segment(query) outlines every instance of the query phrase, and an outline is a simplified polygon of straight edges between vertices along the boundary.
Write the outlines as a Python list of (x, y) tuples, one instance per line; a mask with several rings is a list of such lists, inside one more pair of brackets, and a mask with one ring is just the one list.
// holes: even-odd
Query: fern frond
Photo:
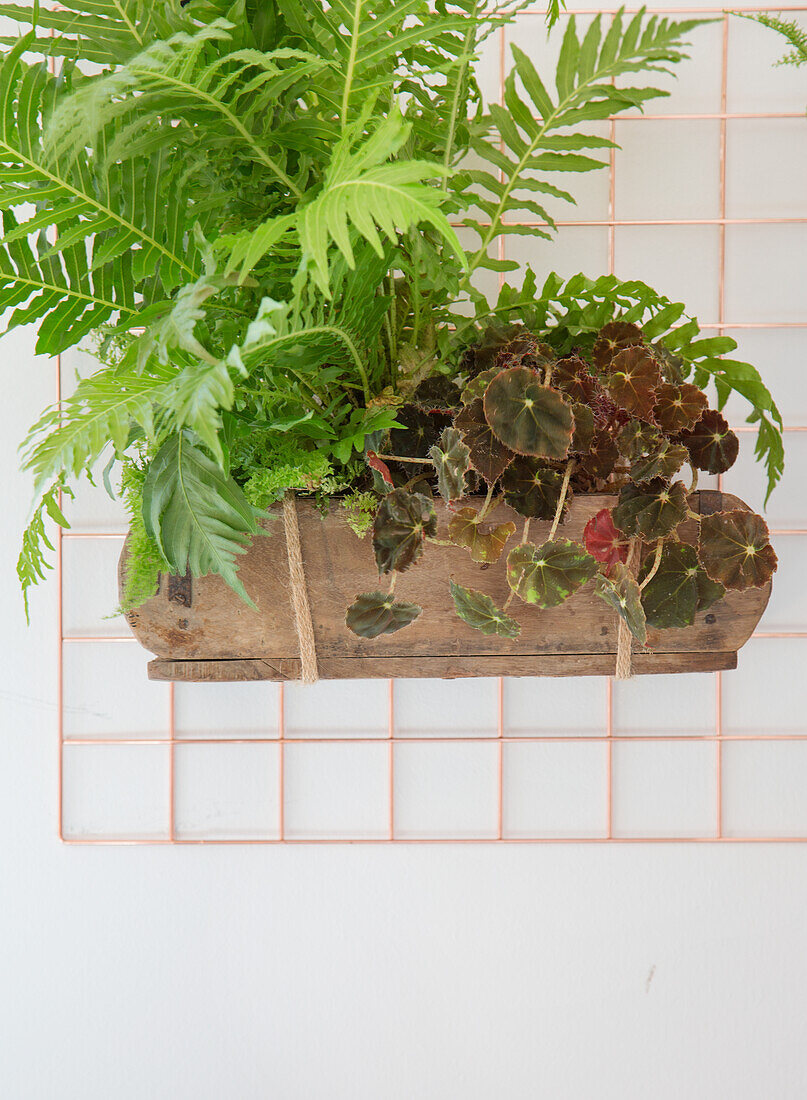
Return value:
[[(166, 293), (190, 276), (195, 277), (196, 245), (184, 241), (188, 202), (168, 158), (157, 155), (144, 164), (113, 166), (102, 175), (87, 157), (69, 166), (45, 157), (42, 129), (60, 87), (42, 66), (27, 66), (21, 61), (29, 40), (23, 37), (5, 57), (0, 72), (0, 207), (4, 207), (0, 244), (0, 308), (15, 307), (8, 328), (41, 319), (36, 351), (52, 355), (78, 342), (85, 334), (117, 313), (131, 316), (137, 308), (136, 291), (146, 279), (157, 280)], [(20, 223), (9, 210), (13, 208), (25, 217)]]
[(469, 218), (464, 223), (479, 233), (479, 244), (470, 268), (501, 266), (487, 254), (490, 246), (498, 237), (521, 230), (508, 222), (506, 215), (525, 210), (551, 229), (555, 223), (546, 208), (523, 192), (542, 193), (569, 201), (571, 196), (549, 185), (542, 177), (547, 172), (587, 172), (604, 166), (606, 162), (591, 154), (612, 146), (607, 139), (578, 130), (581, 124), (600, 121), (629, 108), (641, 107), (647, 100), (668, 94), (652, 87), (619, 87), (615, 82), (619, 77), (638, 72), (670, 72), (668, 66), (685, 58), (683, 37), (702, 21), (671, 22), (657, 16), (646, 17), (643, 9), (625, 25), (621, 12), (615, 16), (604, 36), (600, 16), (595, 17), (582, 39), (578, 39), (574, 15), (568, 19), (557, 67), (555, 95), (548, 91), (529, 58), (515, 43), (512, 47), (514, 66), (505, 83), (505, 107), (491, 106), (489, 121), (503, 147), (489, 138), (475, 138), (472, 148), (495, 171), (457, 179), (460, 190), (470, 179), (485, 190), (473, 199), (486, 217), (486, 221)]
[(195, 577), (216, 573), (251, 607), (255, 606), (238, 577), (236, 566), (237, 556), (244, 553), (252, 535), (257, 533), (256, 511), (249, 503), (236, 483), (182, 433), (169, 437), (150, 463), (143, 489), (143, 516), (147, 533), (154, 541), (174, 573), (184, 575), (189, 569)]
[(464, 263), (464, 253), (456, 234), (441, 208), (447, 199), (444, 193), (426, 182), (447, 174), (440, 164), (416, 160), (389, 160), (402, 148), (412, 129), (396, 105), (368, 138), (357, 141), (364, 119), (351, 126), (334, 148), (321, 191), (293, 215), (282, 216), (232, 240), (227, 272), (232, 272), (240, 265), (242, 278), (288, 230), (297, 230), (304, 265), (312, 265), (315, 282), (326, 297), (331, 296), (329, 248), (333, 244), (351, 269), (355, 264), (351, 231), (363, 238), (380, 256), (384, 254), (382, 236), (394, 243), (413, 225), (430, 225)]
[(52, 569), (45, 555), (46, 551), (54, 552), (54, 547), (49, 538), (45, 524), (45, 515), (63, 528), (71, 527), (59, 507), (59, 494), (63, 491), (72, 496), (70, 490), (65, 488), (61, 477), (43, 493), (30, 522), (23, 535), (22, 546), (17, 564), (17, 575), (21, 585), (24, 602), (26, 621), (30, 623), (28, 592), (30, 587), (46, 577), (46, 571)]
[(794, 19), (786, 19), (781, 15), (776, 15), (766, 12), (757, 12), (753, 13), (737, 11), (731, 13), (743, 18), (749, 19), (777, 32), (786, 39), (791, 48), (775, 63), (780, 66), (788, 65), (796, 67), (800, 67), (807, 64), (807, 29)]
[[(51, 37), (31, 38), (28, 50), (48, 56), (57, 56), (72, 60), (84, 60), (103, 65), (117, 64), (139, 51), (159, 33), (164, 33), (166, 27), (177, 20), (174, 7), (169, 0), (62, 0), (57, 10), (41, 4), (0, 3), (0, 15), (35, 28), (55, 32)], [(3, 38), (0, 43), (12, 44), (17, 40)]]
[(286, 48), (267, 53), (251, 49), (228, 51), (226, 47), (232, 40), (233, 24), (221, 18), (191, 34), (181, 32), (164, 41), (158, 40), (109, 75), (91, 81), (61, 101), (51, 117), (46, 133), (46, 147), (51, 159), (72, 163), (89, 146), (95, 146), (98, 135), (115, 122), (118, 134), (108, 143), (105, 155), (109, 161), (132, 160), (163, 145), (175, 148), (177, 137), (173, 122), (185, 122), (191, 135), (204, 131), (207, 153), (234, 145), (242, 156), (260, 166), (299, 199), (303, 192), (285, 170), (285, 155), (273, 136), (274, 107), (282, 94), (328, 65), (326, 60), (298, 50)]
[(123, 370), (108, 366), (80, 382), (72, 396), (58, 406), (48, 409), (32, 428), (24, 444), (23, 468), (33, 472), (37, 492), (54, 478), (79, 476), (90, 469), (110, 443), (118, 455), (123, 453), (129, 441), (133, 421), (152, 439), (155, 433), (155, 415), (167, 386), (177, 373), (169, 367), (148, 375), (133, 369)]

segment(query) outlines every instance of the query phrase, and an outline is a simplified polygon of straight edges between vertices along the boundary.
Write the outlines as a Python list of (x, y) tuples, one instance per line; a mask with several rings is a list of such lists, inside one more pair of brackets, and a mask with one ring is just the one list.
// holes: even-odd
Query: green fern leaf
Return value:
[[(39, 353), (55, 354), (72, 345), (115, 314), (133, 315), (136, 309), (135, 286), (147, 279), (160, 278), (165, 292), (195, 273), (195, 246), (178, 241), (173, 221), (187, 205), (168, 159), (158, 155), (144, 167), (122, 166), (97, 174), (87, 158), (68, 167), (49, 161), (43, 152), (42, 123), (49, 115), (58, 85), (41, 66), (28, 67), (21, 61), (29, 40), (26, 36), (4, 58), (0, 71), (0, 103), (16, 103), (16, 112), (5, 108), (0, 114), (0, 174), (6, 185), (2, 203), (25, 216), (19, 224), (10, 210), (3, 212), (0, 245), (0, 309), (16, 306), (9, 322), (9, 329), (42, 318), (37, 346)], [(54, 230), (59, 239), (53, 245), (43, 230)], [(165, 207), (173, 210), (172, 218), (161, 217)]]
[(143, 490), (143, 515), (147, 533), (155, 542), (175, 573), (183, 575), (189, 570), (196, 577), (216, 572), (251, 607), (255, 607), (238, 576), (236, 566), (237, 556), (244, 553), (251, 537), (258, 532), (255, 511), (234, 481), (224, 475), (219, 467), (181, 433), (177, 433), (164, 444), (150, 463)]
[[(191, 34), (181, 32), (164, 41), (154, 41), (147, 49), (107, 76), (89, 82), (62, 100), (52, 116), (46, 132), (46, 148), (51, 159), (71, 163), (113, 123), (118, 130), (106, 146), (107, 161), (132, 160), (163, 145), (173, 148), (178, 138), (172, 122), (184, 121), (189, 136), (204, 128), (208, 150), (236, 146), (242, 156), (265, 169), (297, 198), (303, 197), (299, 186), (285, 170), (285, 152), (275, 150), (274, 109), (280, 95), (329, 64), (326, 60), (295, 49), (285, 48), (268, 53), (250, 49), (227, 51), (234, 25), (221, 18)], [(141, 96), (148, 96), (148, 110), (144, 112)]]
[(683, 37), (701, 21), (672, 22), (640, 11), (625, 27), (621, 12), (615, 16), (604, 38), (599, 15), (593, 20), (582, 40), (578, 39), (574, 15), (568, 19), (555, 75), (556, 95), (551, 95), (528, 56), (514, 43), (512, 47), (514, 65), (505, 82), (505, 108), (492, 105), (487, 125), (496, 131), (498, 141), (479, 136), (472, 140), (473, 150), (501, 174), (499, 179), (488, 178), (485, 185), (490, 198), (482, 208), (489, 215), (489, 224), (466, 222), (479, 233), (480, 242), (470, 268), (497, 266), (488, 255), (489, 246), (500, 236), (512, 231), (507, 225), (507, 215), (516, 210), (527, 210), (552, 226), (552, 219), (519, 193), (540, 184), (545, 172), (582, 172), (602, 168), (607, 162), (586, 154), (611, 147), (611, 142), (598, 135), (579, 131), (570, 134), (568, 130), (585, 123), (600, 121), (631, 107), (641, 107), (646, 100), (668, 94), (652, 87), (618, 87), (616, 79), (631, 73), (669, 72), (669, 66), (685, 58)]
[(117, 454), (122, 454), (129, 441), (133, 422), (139, 425), (149, 436), (154, 437), (155, 411), (160, 408), (168, 383), (172, 381), (176, 372), (168, 367), (148, 376), (133, 369), (106, 368), (80, 382), (74, 394), (60, 405), (49, 409), (32, 428), (24, 445), (23, 468), (33, 472), (37, 493), (47, 483), (60, 476), (75, 477), (90, 469), (111, 442)]
[(46, 577), (46, 570), (52, 569), (45, 556), (47, 550), (54, 552), (54, 547), (48, 536), (45, 524), (45, 515), (63, 528), (71, 527), (59, 506), (59, 496), (62, 491), (72, 496), (70, 490), (65, 488), (61, 477), (44, 492), (30, 522), (23, 535), (22, 546), (17, 565), (17, 573), (23, 593), (26, 621), (30, 623), (28, 591), (30, 587)]

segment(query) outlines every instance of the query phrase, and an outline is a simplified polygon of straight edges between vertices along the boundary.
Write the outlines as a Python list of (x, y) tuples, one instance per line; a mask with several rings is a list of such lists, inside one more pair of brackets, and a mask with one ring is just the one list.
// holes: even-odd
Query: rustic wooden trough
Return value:
[[(372, 640), (356, 637), (345, 625), (345, 610), (358, 594), (380, 588), (370, 538), (359, 541), (334, 503), (325, 516), (311, 503), (299, 499), (297, 509), (320, 674), (323, 679), (394, 677), (546, 676), (613, 675), (618, 634), (616, 614), (588, 587), (556, 609), (542, 610), (517, 602), (511, 609), (522, 624), (521, 636), (514, 640), (482, 635), (456, 617), (449, 592), (450, 575), (463, 585), (485, 591), (502, 607), (509, 593), (503, 561), (481, 569), (463, 549), (430, 545), (420, 562), (397, 579), (396, 598), (413, 601), (424, 608), (420, 618), (401, 631)], [(149, 664), (150, 679), (180, 681), (299, 680), (300, 674), (299, 644), (289, 593), (289, 573), (283, 523), (278, 515), (242, 558), (239, 573), (258, 610), (249, 609), (218, 577), (199, 578), (163, 576), (156, 596), (126, 616), (137, 639), (158, 658)], [(633, 672), (637, 674), (726, 670), (737, 666), (737, 651), (749, 639), (769, 600), (770, 584), (763, 588), (730, 593), (686, 628), (648, 631), (648, 651), (634, 645)], [(614, 505), (613, 495), (575, 496), (561, 532), (565, 538), (580, 539), (586, 522), (597, 510)], [(691, 510), (704, 514), (747, 506), (733, 496), (715, 491), (699, 491), (690, 498)], [(514, 519), (520, 531), (523, 520), (504, 505), (490, 517), (498, 522)], [(536, 543), (547, 537), (550, 524), (533, 521), (529, 538)], [(685, 541), (694, 537), (696, 524), (692, 521), (678, 530)], [(445, 505), (436, 503), (441, 530), (448, 520)], [(119, 570), (125, 570), (126, 549)]]

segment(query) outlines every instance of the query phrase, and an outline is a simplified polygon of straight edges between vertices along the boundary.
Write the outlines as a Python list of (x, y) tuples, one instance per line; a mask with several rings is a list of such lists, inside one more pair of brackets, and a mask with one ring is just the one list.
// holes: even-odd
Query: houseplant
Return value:
[[(697, 322), (641, 284), (607, 279), (526, 280), (490, 303), (477, 285), (480, 273), (512, 270), (497, 248), (508, 233), (547, 237), (557, 203), (574, 201), (557, 174), (597, 170), (610, 143), (595, 124), (665, 93), (639, 80), (680, 62), (693, 22), (617, 15), (606, 28), (597, 17), (579, 38), (573, 17), (567, 20), (552, 94), (516, 44), (502, 104), (484, 104), (471, 67), (483, 40), (518, 14), (511, 3), (486, 12), (476, 0), (430, 6), (421, 0), (319, 3), (200, 0), (71, 0), (57, 12), (0, 4), (0, 10), (34, 26), (5, 53), (0, 85), (7, 107), (0, 124), (4, 184), (1, 303), (12, 312), (8, 327), (39, 322), (38, 351), (54, 355), (91, 336), (102, 367), (33, 427), (23, 459), (36, 478), (38, 501), (18, 565), (24, 590), (45, 573), (46, 514), (64, 523), (58, 500), (74, 479), (103, 466), (107, 484), (117, 462), (132, 523), (123, 606), (131, 610), (153, 594), (160, 573), (217, 574), (250, 605), (237, 565), (269, 508), (291, 491), (335, 500), (359, 533), (371, 527), (379, 570), (398, 575), (436, 534), (430, 495), (437, 490), (453, 502), (471, 488), (487, 494), (469, 528), (448, 537), (475, 553), (498, 478), (527, 521), (536, 509), (518, 476), (539, 468), (560, 523), (569, 491), (609, 487), (659, 497), (684, 461), (716, 466), (704, 433), (719, 436), (722, 467), (735, 445), (717, 410), (706, 412), (689, 388), (714, 381), (719, 407), (734, 390), (748, 399), (771, 489), (782, 470), (781, 417), (754, 367), (721, 357), (735, 348), (728, 338), (699, 339)], [(607, 562), (578, 547), (560, 573), (597, 581), (599, 593), (643, 637), (635, 568), (664, 577), (675, 548), (675, 523), (653, 527), (625, 504), (613, 517), (627, 538), (650, 540), (651, 561)], [(415, 615), (386, 592), (360, 595), (347, 615), (348, 627), (366, 636), (403, 626)], [(767, 569), (709, 574), (708, 526), (695, 570), (715, 583), (764, 584), (775, 563), (762, 519), (745, 540)], [(512, 617), (465, 588), (454, 595), (458, 613), (484, 630), (513, 633)], [(524, 534), (509, 574), (517, 597), (541, 603), (530, 580), (542, 563)], [(513, 458), (492, 476), (474, 456), (474, 440), (488, 432)], [(656, 412), (673, 391), (691, 396), (686, 423), (659, 424)], [(618, 454), (611, 469), (564, 464), (569, 455), (591, 456), (599, 444)], [(509, 429), (518, 403), (537, 410), (526, 437)], [(734, 516), (715, 523), (712, 544), (736, 536)], [(36, 52), (56, 60), (56, 75), (24, 59)], [(616, 331), (619, 364), (597, 356)], [(676, 484), (674, 519), (687, 515)]]

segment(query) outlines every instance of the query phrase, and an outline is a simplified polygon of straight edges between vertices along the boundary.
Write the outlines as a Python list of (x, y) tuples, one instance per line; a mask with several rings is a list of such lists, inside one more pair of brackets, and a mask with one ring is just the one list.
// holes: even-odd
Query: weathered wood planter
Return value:
[[(617, 616), (587, 587), (557, 609), (542, 610), (519, 603), (512, 608), (523, 628), (516, 640), (482, 635), (455, 616), (449, 592), (449, 575), (465, 586), (482, 589), (501, 606), (508, 596), (504, 561), (482, 569), (461, 549), (429, 546), (421, 562), (399, 577), (395, 597), (419, 603), (424, 609), (419, 619), (401, 631), (369, 641), (356, 636), (345, 627), (345, 610), (358, 593), (379, 588), (370, 538), (357, 539), (334, 504), (324, 517), (311, 503), (298, 501), (299, 525), (321, 677), (329, 679), (378, 677), (560, 676), (613, 674), (617, 644)], [(184, 681), (294, 680), (300, 677), (299, 646), (289, 594), (289, 578), (282, 519), (268, 526), (269, 536), (256, 538), (240, 564), (240, 576), (259, 610), (251, 610), (218, 577), (190, 578), (162, 577), (158, 594), (126, 617), (137, 639), (158, 658), (149, 665), (150, 679)], [(749, 639), (769, 600), (770, 584), (763, 588), (730, 593), (686, 628), (648, 631), (648, 651), (634, 645), (633, 672), (639, 674), (725, 670), (736, 667), (738, 649)], [(575, 496), (562, 529), (563, 536), (579, 540), (586, 522), (597, 510), (615, 503), (610, 495)], [(700, 515), (746, 506), (735, 497), (712, 490), (694, 493), (689, 504)], [(534, 521), (529, 536), (537, 543), (547, 536), (550, 525)], [(491, 519), (524, 522), (506, 506), (500, 506)], [(694, 535), (694, 521), (679, 528), (685, 541)], [(445, 504), (436, 502), (441, 528), (447, 520)]]

